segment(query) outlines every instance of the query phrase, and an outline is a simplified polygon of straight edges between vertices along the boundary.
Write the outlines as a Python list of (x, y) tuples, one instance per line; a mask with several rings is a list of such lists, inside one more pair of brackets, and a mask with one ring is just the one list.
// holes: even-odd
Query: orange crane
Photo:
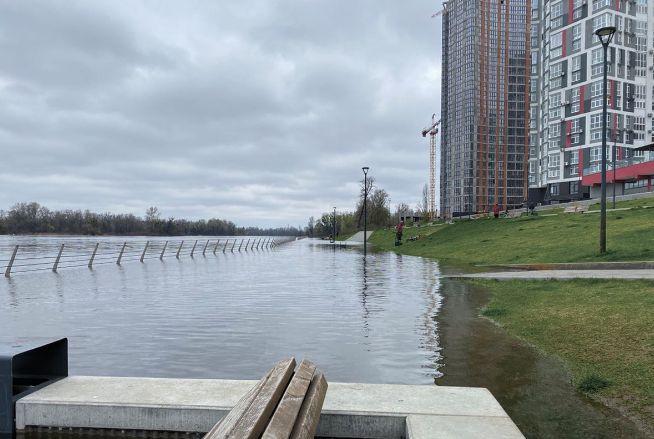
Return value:
[(428, 209), (429, 219), (432, 221), (436, 219), (436, 205), (435, 201), (436, 197), (435, 189), (436, 171), (436, 135), (439, 131), (438, 127), (442, 120), (436, 120), (436, 114), (432, 114), (431, 126), (422, 130), (422, 137), (426, 137), (428, 133), (430, 136), (430, 160), (429, 165), (430, 169)]

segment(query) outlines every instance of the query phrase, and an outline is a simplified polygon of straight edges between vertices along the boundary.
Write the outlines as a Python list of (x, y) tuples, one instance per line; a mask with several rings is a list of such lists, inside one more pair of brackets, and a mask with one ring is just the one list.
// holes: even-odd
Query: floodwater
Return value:
[[(175, 241), (172, 257), (157, 260), (164, 241), (151, 243), (153, 257), (140, 264), (137, 256), (119, 266), (112, 262), (90, 270), (84, 267), (20, 274), (0, 281), (0, 334), (12, 336), (66, 336), (70, 339), (70, 374), (212, 378), (257, 379), (278, 360), (290, 355), (315, 361), (331, 381), (479, 386), (488, 388), (526, 436), (532, 438), (632, 438), (645, 437), (633, 423), (576, 391), (562, 365), (512, 337), (478, 314), (490, 298), (488, 293), (441, 277), (441, 268), (435, 261), (383, 252), (369, 252), (365, 262), (359, 248), (333, 248), (311, 240), (294, 241), (271, 250), (232, 251), (189, 255), (190, 247), (178, 259), (173, 257), (180, 240)], [(43, 243), (55, 254), (60, 242), (55, 238), (22, 238), (35, 256)], [(65, 244), (87, 259), (97, 238), (75, 238)], [(27, 438), (80, 439), (79, 433), (36, 431), (23, 436)], [(124, 238), (111, 239), (101, 245), (112, 261)], [(130, 238), (130, 247), (138, 254), (146, 238)], [(0, 239), (1, 260), (5, 260), (11, 237)], [(94, 434), (97, 439), (116, 436)]]
[[(436, 318), (440, 304), (438, 264), (429, 260), (386, 253), (370, 253), (365, 262), (359, 249), (336, 249), (306, 239), (270, 249), (200, 254), (204, 246), (190, 258), (190, 245), (179, 260), (173, 256), (179, 240), (172, 246), (173, 257), (160, 261), (157, 255), (164, 241), (149, 244), (154, 257), (141, 263), (134, 257), (118, 266), (114, 263), (100, 265), (89, 271), (85, 264), (98, 238), (70, 238), (66, 244), (70, 254), (81, 255), (83, 267), (21, 273), (0, 281), (0, 334), (19, 337), (41, 336), (68, 337), (70, 374), (200, 378), (257, 379), (281, 358), (292, 356), (314, 360), (331, 381), (426, 384), (439, 375), (440, 355)], [(114, 255), (123, 238), (104, 241), (98, 253)], [(48, 254), (55, 254), (59, 243), (47, 237)], [(138, 255), (145, 238), (134, 238), (130, 242)], [(37, 248), (21, 243), (35, 257)]]

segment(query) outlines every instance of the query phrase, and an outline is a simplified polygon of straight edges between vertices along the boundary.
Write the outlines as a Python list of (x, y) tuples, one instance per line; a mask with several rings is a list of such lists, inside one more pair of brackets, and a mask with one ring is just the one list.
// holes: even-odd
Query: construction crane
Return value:
[(436, 121), (436, 114), (432, 114), (431, 126), (422, 130), (422, 137), (426, 137), (428, 133), (430, 136), (430, 160), (429, 165), (430, 169), (429, 188), (428, 213), (430, 221), (436, 220), (436, 205), (435, 201), (436, 197), (435, 189), (436, 175), (436, 135), (439, 131), (438, 127), (441, 123), (440, 119)]

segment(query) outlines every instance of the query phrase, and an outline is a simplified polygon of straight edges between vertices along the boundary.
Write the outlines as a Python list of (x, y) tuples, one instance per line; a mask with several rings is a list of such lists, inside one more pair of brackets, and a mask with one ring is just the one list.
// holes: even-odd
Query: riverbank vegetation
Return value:
[(272, 228), (240, 227), (230, 221), (214, 218), (207, 220), (190, 220), (171, 218), (163, 219), (158, 209), (154, 206), (147, 209), (144, 218), (130, 214), (98, 213), (78, 210), (65, 210), (53, 211), (35, 202), (15, 204), (8, 212), (0, 211), (0, 234), (48, 234), (111, 235), (143, 235), (176, 236), (194, 235), (217, 236), (298, 236), (303, 232), (295, 227)]
[(580, 390), (612, 406), (624, 409), (642, 421), (654, 434), (654, 281), (631, 281), (589, 280), (585, 279), (564, 281), (508, 281), (474, 280), (473, 285), (492, 291), (492, 299), (482, 313), (502, 326), (509, 334), (523, 339), (546, 353), (560, 358), (571, 373), (573, 384)]
[[(323, 213), (318, 220), (310, 216), (305, 232), (307, 236), (312, 237), (325, 238), (331, 236), (336, 228), (336, 239), (341, 240), (346, 236), (348, 237), (360, 230), (363, 230), (364, 220), (363, 213), (364, 183), (365, 182), (361, 181), (361, 189), (357, 204), (354, 211), (337, 211), (335, 215), (333, 211)], [(388, 227), (391, 223), (391, 214), (389, 208), (389, 195), (385, 190), (376, 186), (374, 177), (370, 176), (366, 179), (368, 187), (367, 218), (368, 229), (372, 230), (376, 228)]]
[(402, 246), (394, 247), (395, 233), (392, 227), (375, 231), (369, 241), (382, 249), (396, 251), (400, 253), (433, 258), (454, 265), (466, 267), (489, 264), (549, 263), (562, 262), (613, 261), (654, 260), (654, 234), (651, 229), (654, 222), (654, 208), (646, 208), (654, 205), (654, 200), (650, 198), (628, 203), (631, 210), (607, 212), (607, 254), (600, 255), (598, 249), (599, 217), (597, 213), (554, 214), (544, 211), (536, 216), (525, 216), (513, 219), (506, 218), (494, 219), (460, 220), (451, 224), (433, 225), (405, 228)]

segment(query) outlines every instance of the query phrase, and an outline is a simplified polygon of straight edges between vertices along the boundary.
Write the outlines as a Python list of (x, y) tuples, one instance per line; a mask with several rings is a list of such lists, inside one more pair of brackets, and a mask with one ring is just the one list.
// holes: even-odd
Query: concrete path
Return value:
[[(363, 243), (364, 241), (364, 233), (365, 232), (361, 231), (356, 233), (347, 240), (345, 241), (348, 242), (354, 242)], [(369, 240), (371, 234), (371, 230), (367, 232), (366, 240)]]
[[(102, 428), (125, 430), (157, 430), (191, 432), (207, 432), (257, 381), (206, 380), (150, 378), (92, 377), (76, 376), (61, 380), (18, 400), (16, 404), (16, 428), (21, 431), (27, 427)], [(355, 384), (330, 382), (323, 406), (317, 437), (373, 437), (383, 439), (403, 437), (410, 439), (455, 438), (489, 438), (518, 439), (524, 437), (493, 396), (487, 389), (426, 385)]]
[(516, 279), (530, 280), (553, 279), (576, 279), (580, 278), (589, 279), (639, 279), (654, 280), (654, 270), (650, 269), (635, 269), (629, 270), (609, 269), (603, 270), (540, 270), (520, 271), (500, 272), (478, 273), (446, 276), (452, 278), (475, 278), (505, 280)]

